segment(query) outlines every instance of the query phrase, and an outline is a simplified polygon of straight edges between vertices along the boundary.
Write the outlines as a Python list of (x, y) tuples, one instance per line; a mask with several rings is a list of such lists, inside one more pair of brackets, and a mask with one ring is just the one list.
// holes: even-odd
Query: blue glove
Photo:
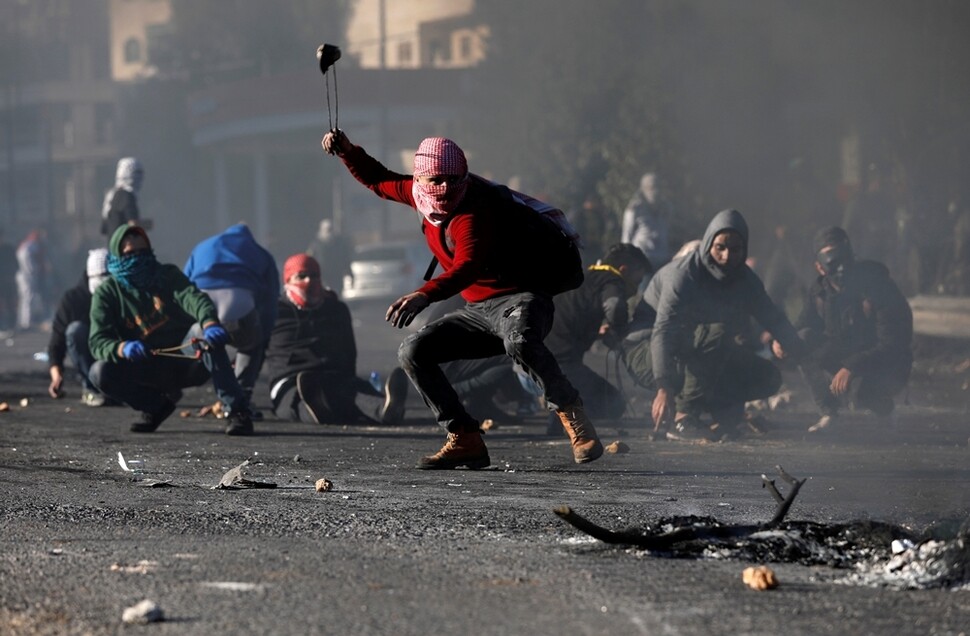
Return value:
[(122, 356), (126, 359), (133, 361), (138, 361), (148, 359), (149, 354), (143, 342), (137, 340), (125, 342), (122, 349)]
[(204, 339), (212, 346), (223, 346), (229, 342), (230, 337), (227, 331), (220, 325), (211, 325), (205, 328), (203, 332)]

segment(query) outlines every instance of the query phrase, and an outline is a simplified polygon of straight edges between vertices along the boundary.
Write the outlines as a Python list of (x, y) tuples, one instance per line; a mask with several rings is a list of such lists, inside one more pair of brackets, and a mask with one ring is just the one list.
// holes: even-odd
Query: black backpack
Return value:
[[(562, 211), (548, 204), (475, 175), (470, 175), (469, 191), (475, 190), (475, 195), (487, 199), (487, 207), (502, 216), (500, 223), (514, 228), (502, 241), (501, 247), (504, 258), (487, 271), (500, 283), (506, 279), (525, 290), (555, 295), (580, 287), (584, 279), (584, 270), (578, 244), (579, 238)], [(442, 246), (451, 254), (446, 235), (447, 227), (453, 215), (449, 215), (438, 228)], [(433, 258), (423, 279), (430, 280), (438, 263), (437, 258)]]

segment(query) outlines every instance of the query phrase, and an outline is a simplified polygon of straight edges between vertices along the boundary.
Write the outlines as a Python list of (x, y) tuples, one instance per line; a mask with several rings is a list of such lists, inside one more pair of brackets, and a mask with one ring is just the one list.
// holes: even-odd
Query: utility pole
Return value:
[[(378, 83), (379, 89), (378, 94), (380, 119), (379, 123), (380, 149), (380, 156), (383, 163), (388, 166), (388, 122), (386, 81), (387, 71), (386, 41), (387, 37), (386, 28), (386, 0), (379, 0), (378, 8), (379, 14), (378, 18), (379, 32), (379, 78)], [(380, 236), (381, 240), (387, 240), (389, 235), (391, 210), (388, 201), (383, 201), (381, 215)]]

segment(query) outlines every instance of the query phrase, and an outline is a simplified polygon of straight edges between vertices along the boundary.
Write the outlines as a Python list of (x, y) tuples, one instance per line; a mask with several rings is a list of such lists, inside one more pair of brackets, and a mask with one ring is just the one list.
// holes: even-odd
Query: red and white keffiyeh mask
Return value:
[[(412, 192), (417, 209), (432, 225), (439, 226), (445, 219), (449, 213), (456, 209), (466, 193), (468, 184), (468, 171), (466, 158), (460, 147), (453, 141), (440, 137), (430, 137), (422, 141), (415, 155), (414, 162), (414, 178)], [(458, 177), (441, 184), (420, 184), (417, 177)]]
[(321, 276), (319, 264), (313, 257), (305, 254), (295, 254), (287, 259), (284, 264), (283, 276), (285, 293), (288, 299), (300, 309), (311, 309), (319, 305), (324, 299), (324, 290), (321, 283)]

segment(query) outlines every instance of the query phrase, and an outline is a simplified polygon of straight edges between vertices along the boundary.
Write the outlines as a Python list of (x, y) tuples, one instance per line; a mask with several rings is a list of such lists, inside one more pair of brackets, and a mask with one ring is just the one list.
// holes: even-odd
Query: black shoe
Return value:
[(402, 368), (397, 367), (390, 374), (385, 385), (385, 402), (380, 412), (380, 420), (383, 425), (394, 426), (403, 424), (409, 381), (408, 377)]
[(225, 430), (226, 434), (232, 436), (248, 436), (254, 434), (254, 429), (251, 417), (249, 412), (231, 413), (227, 419), (227, 424)]
[(709, 431), (705, 430), (704, 428), (695, 416), (689, 415), (677, 421), (674, 424), (666, 433), (667, 439), (677, 441), (693, 441), (708, 440)]
[(330, 411), (323, 389), (323, 384), (319, 374), (310, 371), (299, 372), (296, 379), (298, 395), (315, 423), (320, 424), (327, 422)]
[(176, 404), (170, 401), (166, 400), (163, 406), (159, 410), (154, 413), (141, 412), (141, 421), (131, 424), (130, 431), (138, 433), (147, 433), (154, 432), (164, 420), (168, 418), (175, 410)]

